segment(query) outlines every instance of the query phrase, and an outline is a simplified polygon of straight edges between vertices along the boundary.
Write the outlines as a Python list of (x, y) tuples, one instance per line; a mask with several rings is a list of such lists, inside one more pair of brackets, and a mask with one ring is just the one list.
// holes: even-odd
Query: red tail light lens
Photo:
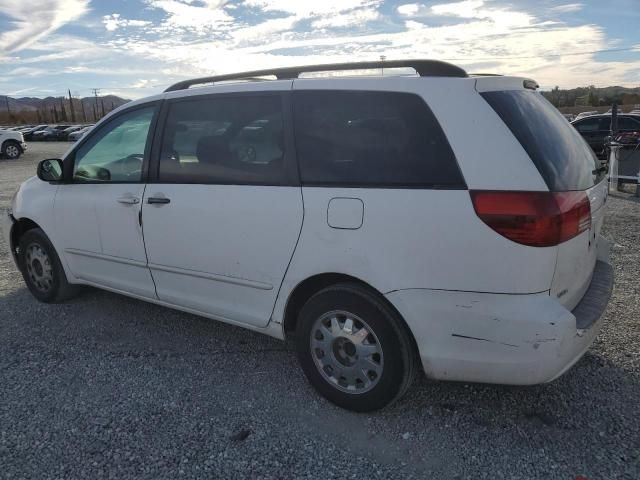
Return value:
[(525, 245), (539, 247), (555, 246), (568, 240), (591, 228), (591, 217), (590, 204), (586, 192), (529, 192), (489, 191), (470, 191), (472, 202), (476, 213), (481, 220), (499, 234), (515, 242)]

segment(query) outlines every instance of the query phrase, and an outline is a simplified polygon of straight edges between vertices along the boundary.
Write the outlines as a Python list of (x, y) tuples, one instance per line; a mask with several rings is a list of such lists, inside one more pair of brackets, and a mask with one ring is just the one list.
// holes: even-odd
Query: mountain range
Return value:
[[(48, 97), (44, 98), (28, 97), (16, 98), (6, 97), (0, 97), (0, 111), (6, 111), (6, 99), (8, 98), (9, 110), (14, 113), (21, 112), (34, 112), (38, 110), (49, 110), (55, 107), (59, 109), (61, 104), (61, 99), (64, 103), (66, 109), (69, 105), (69, 101), (68, 97)], [(106, 110), (111, 110), (131, 101), (114, 95), (97, 96), (97, 101), (100, 109), (103, 101)], [(80, 101), (82, 105), (88, 111), (92, 110), (96, 103), (96, 97), (86, 97), (82, 98), (73, 98), (76, 109), (80, 110)]]

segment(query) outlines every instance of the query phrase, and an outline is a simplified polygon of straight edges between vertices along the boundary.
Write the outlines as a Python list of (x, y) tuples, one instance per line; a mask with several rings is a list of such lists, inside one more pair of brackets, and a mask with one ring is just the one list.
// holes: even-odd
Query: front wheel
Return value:
[(79, 287), (68, 283), (64, 270), (55, 249), (46, 235), (41, 229), (37, 228), (27, 231), (19, 240), (19, 257), (20, 269), (26, 284), (33, 295), (39, 300), (46, 303), (55, 303), (71, 298), (77, 294)]
[(297, 341), (297, 350), (300, 363), (308, 379), (318, 392), (337, 405), (346, 409), (363, 412), (379, 409), (391, 403), (404, 394), (413, 379), (416, 366), (416, 354), (412, 339), (402, 321), (395, 312), (373, 292), (357, 284), (345, 283), (326, 288), (311, 297), (303, 307), (298, 318)]
[(19, 146), (16, 142), (8, 141), (3, 144), (2, 149), (2, 153), (6, 158), (11, 159), (18, 159), (21, 154), (21, 150)]

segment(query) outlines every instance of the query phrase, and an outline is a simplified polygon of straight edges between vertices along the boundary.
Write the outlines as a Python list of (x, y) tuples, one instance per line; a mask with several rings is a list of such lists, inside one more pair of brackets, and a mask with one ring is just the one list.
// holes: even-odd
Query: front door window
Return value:
[(142, 170), (146, 143), (155, 107), (147, 107), (134, 110), (118, 117), (100, 129), (85, 143), (76, 151), (73, 173), (73, 182), (140, 182), (142, 178)]

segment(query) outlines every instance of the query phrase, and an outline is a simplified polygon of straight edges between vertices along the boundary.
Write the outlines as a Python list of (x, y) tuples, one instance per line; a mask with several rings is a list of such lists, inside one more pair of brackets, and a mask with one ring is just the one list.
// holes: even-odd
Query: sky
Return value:
[(158, 93), (172, 83), (186, 78), (283, 66), (379, 59), (382, 54), (388, 59), (429, 58), (452, 62), (472, 73), (495, 73), (526, 76), (537, 80), (544, 89), (597, 85), (640, 86), (640, 0), (469, 0), (465, 1), (316, 0), (0, 0), (0, 95), (46, 97), (66, 94), (68, 88), (76, 96), (91, 96), (91, 88), (100, 88), (100, 94), (113, 94), (132, 99)]

